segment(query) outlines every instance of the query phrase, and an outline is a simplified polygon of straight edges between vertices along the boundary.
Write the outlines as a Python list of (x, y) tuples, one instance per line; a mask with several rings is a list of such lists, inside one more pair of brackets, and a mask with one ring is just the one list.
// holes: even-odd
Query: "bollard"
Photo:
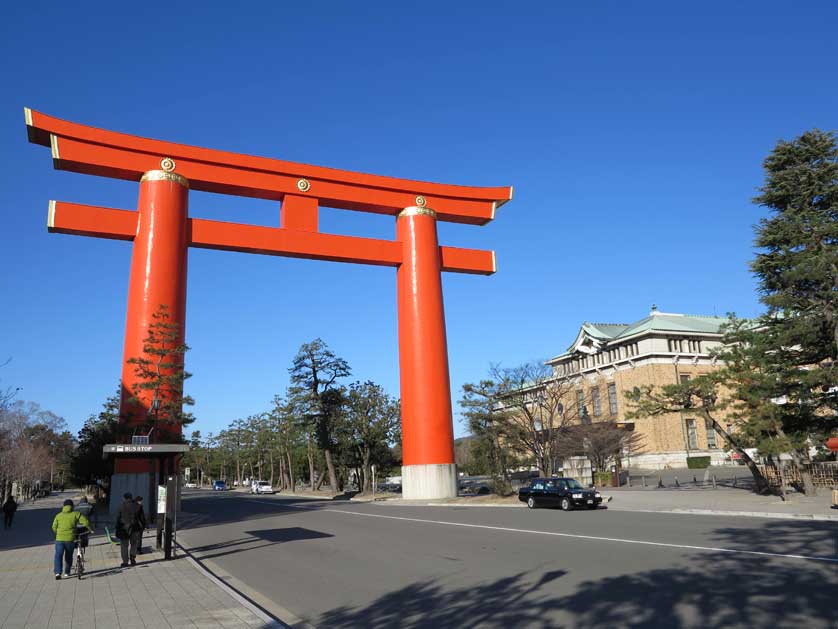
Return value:
[(632, 487), (631, 476), (629, 473), (627, 476), (627, 485), (628, 487)]
[(642, 477), (642, 483), (643, 487), (645, 487), (647, 486), (646, 477), (644, 474)]
[(716, 489), (717, 487), (716, 482), (716, 478), (715, 473), (712, 477), (712, 483), (713, 489)]
[(675, 480), (675, 485), (676, 487), (680, 487), (679, 480), (678, 482), (678, 478), (676, 475)]
[(733, 487), (736, 487), (737, 485), (737, 477), (738, 476), (734, 475), (733, 483)]
[(663, 476), (659, 475), (659, 479), (658, 486), (659, 488), (663, 488), (664, 486), (662, 481), (662, 477)]

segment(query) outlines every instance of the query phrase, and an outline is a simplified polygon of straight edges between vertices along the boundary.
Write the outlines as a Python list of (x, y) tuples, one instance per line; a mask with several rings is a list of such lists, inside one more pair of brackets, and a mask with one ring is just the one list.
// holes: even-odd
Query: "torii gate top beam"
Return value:
[(159, 168), (161, 156), (176, 160), (178, 173), (187, 178), (192, 189), (232, 195), (281, 200), (288, 194), (316, 198), (324, 206), (396, 216), (406, 207), (426, 205), (434, 210), (439, 220), (461, 223), (482, 225), (493, 219), (497, 208), (512, 198), (512, 187), (475, 187), (423, 182), (368, 174), (215, 150), (133, 136), (61, 120), (27, 108), (25, 112), (28, 135), (31, 142), (52, 147), (54, 166), (59, 169), (113, 178), (139, 181), (145, 172)]

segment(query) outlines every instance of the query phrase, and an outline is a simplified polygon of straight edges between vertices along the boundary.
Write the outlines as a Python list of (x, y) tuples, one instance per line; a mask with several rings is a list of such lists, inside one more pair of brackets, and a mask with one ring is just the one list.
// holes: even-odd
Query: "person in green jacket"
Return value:
[(62, 558), (63, 557), (65, 568), (64, 576), (70, 576), (73, 560), (73, 555), (76, 544), (75, 540), (77, 527), (90, 528), (88, 518), (79, 512), (73, 510), (74, 504), (72, 500), (68, 499), (63, 502), (62, 510), (53, 519), (52, 529), (55, 534), (54, 572), (56, 581), (61, 578)]

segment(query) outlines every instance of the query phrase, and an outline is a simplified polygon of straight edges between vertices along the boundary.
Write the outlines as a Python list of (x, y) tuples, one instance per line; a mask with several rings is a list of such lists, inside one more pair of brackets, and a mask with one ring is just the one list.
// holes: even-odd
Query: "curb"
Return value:
[(678, 509), (665, 512), (670, 513), (692, 515), (715, 515), (743, 517), (783, 519), (790, 519), (820, 521), (838, 521), (838, 516), (815, 514), (794, 514), (767, 512), (757, 512), (735, 511), (719, 510), (697, 509)]
[(425, 503), (417, 506), (455, 507), (474, 508), (486, 508), (490, 507), (499, 508), (518, 508), (525, 507), (526, 503), (515, 504), (497, 503), (460, 504), (458, 503)]
[(203, 560), (195, 558), (186, 546), (176, 541), (176, 546), (184, 553), (188, 561), (199, 571), (206, 575), (208, 579), (253, 613), (264, 622), (263, 629), (316, 629), (311, 625), (307, 623), (283, 607), (276, 604), (228, 573), (216, 563), (211, 560)]

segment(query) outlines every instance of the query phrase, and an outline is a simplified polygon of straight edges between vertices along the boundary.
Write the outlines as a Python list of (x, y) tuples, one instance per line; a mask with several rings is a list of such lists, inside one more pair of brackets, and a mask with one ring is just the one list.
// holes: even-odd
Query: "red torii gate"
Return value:
[[(81, 173), (140, 182), (137, 212), (50, 200), (48, 226), (51, 232), (133, 241), (122, 374), (123, 396), (121, 411), (128, 409), (126, 391), (131, 392), (138, 379), (127, 359), (141, 356), (153, 313), (164, 303), (185, 336), (187, 249), (193, 247), (396, 267), (403, 448), (403, 494), (405, 498), (436, 498), (457, 496), (457, 480), (454, 462), (452, 413), (441, 278), (442, 271), (490, 275), (496, 271), (495, 252), (438, 246), (436, 221), (482, 225), (493, 219), (497, 208), (512, 198), (512, 187), (471, 187), (405, 180), (208, 149), (127, 135), (61, 120), (26, 108), (25, 115), (29, 141), (51, 147), (54, 168)], [(279, 227), (267, 227), (188, 218), (188, 189), (281, 201)], [(318, 206), (322, 206), (397, 216), (395, 241), (326, 234), (318, 232)], [(117, 459), (114, 477), (153, 471), (137, 460)], [(146, 414), (151, 404), (150, 394), (137, 396)]]

